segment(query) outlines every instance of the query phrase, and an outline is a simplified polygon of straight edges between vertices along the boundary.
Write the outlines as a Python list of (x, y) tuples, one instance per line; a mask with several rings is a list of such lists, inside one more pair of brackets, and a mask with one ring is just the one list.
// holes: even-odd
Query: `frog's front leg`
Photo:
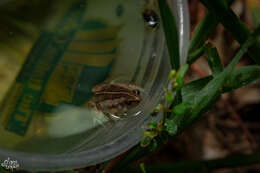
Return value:
[(108, 110), (103, 111), (105, 110), (104, 109), (101, 105), (100, 103), (96, 103), (96, 107), (98, 111), (102, 112), (103, 114), (109, 118), (109, 120), (113, 121), (114, 122), (116, 120), (120, 119), (120, 117), (112, 113)]
[(104, 111), (104, 109), (101, 105), (100, 103), (90, 102), (88, 103), (88, 107), (96, 109), (97, 111), (108, 117), (109, 120), (114, 122), (116, 120), (120, 119), (120, 117), (115, 115), (116, 114), (113, 114), (108, 111)]

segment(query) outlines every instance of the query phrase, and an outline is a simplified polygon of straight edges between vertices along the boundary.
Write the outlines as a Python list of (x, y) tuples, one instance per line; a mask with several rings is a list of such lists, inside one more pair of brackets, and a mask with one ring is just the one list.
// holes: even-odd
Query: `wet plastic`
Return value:
[[(148, 91), (148, 95), (145, 99), (146, 105), (139, 105), (137, 109), (141, 110), (137, 116), (133, 116), (106, 127), (106, 128), (99, 131), (93, 140), (89, 140), (86, 142), (81, 142), (81, 144), (73, 149), (64, 153), (54, 154), (43, 154), (20, 152), (4, 149), (0, 149), (0, 164), (9, 158), (11, 160), (15, 160), (19, 163), (20, 169), (23, 169), (37, 171), (47, 171), (54, 170), (58, 171), (84, 167), (102, 162), (112, 158), (129, 149), (138, 143), (142, 137), (141, 129), (150, 121), (153, 120), (157, 120), (161, 117), (153, 117), (149, 116), (149, 111), (159, 102), (162, 95), (162, 89), (164, 88), (170, 68), (168, 53), (163, 35), (162, 24), (158, 31), (158, 35), (151, 38), (147, 35), (146, 41), (153, 41), (154, 44), (148, 44), (148, 48), (143, 45), (145, 49), (151, 51), (154, 53), (142, 51), (147, 58), (146, 68), (142, 76), (138, 76), (139, 80), (143, 81), (147, 74), (152, 74), (147, 85), (144, 89)], [(185, 63), (187, 55), (189, 35), (189, 22), (188, 9), (186, 0), (174, 0), (169, 1), (173, 9), (179, 29), (181, 64)], [(155, 71), (148, 70), (153, 68), (154, 58), (156, 58), (156, 64), (160, 64)], [(74, 143), (77, 138), (78, 137), (74, 137)], [(86, 135), (86, 139), (88, 134), (79, 134), (82, 135)]]

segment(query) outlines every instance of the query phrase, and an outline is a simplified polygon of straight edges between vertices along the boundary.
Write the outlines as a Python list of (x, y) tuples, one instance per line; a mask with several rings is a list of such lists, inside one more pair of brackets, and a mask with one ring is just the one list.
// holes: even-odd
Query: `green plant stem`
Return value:
[[(180, 60), (179, 43), (179, 39), (177, 27), (176, 23), (175, 18), (172, 13), (172, 11), (168, 4), (166, 0), (157, 0), (160, 9), (160, 13), (163, 25), (163, 27), (167, 44), (172, 69), (176, 70), (177, 71), (180, 67)], [(181, 91), (177, 91), (176, 97), (174, 101), (170, 106), (171, 107), (178, 104), (182, 101)]]
[(189, 52), (187, 60), (188, 65), (189, 64), (191, 64), (204, 54), (204, 45), (199, 48), (193, 51)]
[[(226, 6), (226, 1), (224, 0), (201, 0), (202, 3), (207, 7), (210, 12), (211, 13), (215, 15), (215, 16), (222, 24), (240, 44), (242, 44), (247, 40), (250, 35), (250, 31), (249, 30), (245, 25), (235, 14), (230, 8)], [(248, 48), (248, 53), (253, 60), (258, 64), (260, 64), (260, 43), (256, 41), (253, 45)]]
[[(146, 171), (150, 173), (156, 173), (160, 172), (167, 173), (181, 172), (200, 171), (205, 170), (210, 171), (223, 168), (232, 168), (251, 165), (258, 164), (260, 163), (260, 153), (254, 153), (256, 154), (244, 155), (231, 156), (221, 159), (207, 160), (189, 161), (185, 161), (173, 163), (167, 163), (149, 166), (150, 165), (146, 165)], [(132, 168), (131, 170), (130, 168), (128, 173), (132, 173), (133, 172), (138, 173), (142, 171), (138, 168)]]
[(219, 23), (218, 19), (216, 18), (214, 14), (208, 12), (203, 18), (202, 20), (195, 30), (193, 35), (190, 41), (189, 52), (192, 52), (198, 49), (203, 46), (203, 45), (208, 38), (210, 34), (214, 31)]

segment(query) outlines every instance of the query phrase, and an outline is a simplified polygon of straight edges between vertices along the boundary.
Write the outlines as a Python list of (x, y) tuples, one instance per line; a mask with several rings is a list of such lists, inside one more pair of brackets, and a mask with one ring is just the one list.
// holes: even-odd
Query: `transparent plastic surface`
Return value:
[[(54, 85), (48, 85), (38, 98), (39, 102), (43, 102), (43, 109), (37, 105), (36, 112), (31, 121), (32, 125), (24, 131), (24, 126), (18, 127), (9, 123), (12, 119), (4, 117), (6, 107), (14, 101), (9, 99), (18, 94), (0, 95), (2, 99), (0, 121), (7, 126), (1, 127), (0, 152), (0, 163), (9, 158), (18, 162), (21, 169), (40, 171), (59, 170), (64, 170), (83, 167), (105, 161), (114, 157), (127, 150), (139, 142), (142, 137), (141, 130), (150, 120), (157, 120), (161, 117), (149, 117), (150, 110), (160, 101), (170, 68), (169, 59), (164, 37), (162, 25), (159, 20), (159, 26), (151, 27), (143, 18), (143, 12), (148, 8), (153, 8), (153, 4), (146, 5), (146, 1), (134, 0), (130, 1), (120, 0), (107, 1), (103, 0), (84, 1), (79, 0), (67, 1), (45, 1), (40, 7), (37, 3), (28, 5), (20, 4), (13, 0), (0, 4), (0, 8), (5, 9), (7, 13), (18, 9), (35, 8), (35, 12), (41, 20), (34, 20), (24, 14), (23, 20), (17, 20), (16, 15), (3, 17), (2, 21), (11, 21), (11, 26), (23, 26), (18, 32), (11, 27), (6, 30), (11, 38), (7, 40), (11, 43), (18, 41), (23, 46), (13, 50), (9, 47), (0, 46), (2, 59), (14, 59), (16, 63), (20, 64), (24, 63), (22, 70), (11, 64), (15, 71), (20, 75), (16, 80), (24, 81), (23, 73), (33, 80), (32, 73), (38, 74), (38, 71), (24, 70), (26, 63), (30, 65), (29, 56), (34, 56), (33, 52), (38, 52), (42, 49), (43, 54), (34, 57), (44, 57), (45, 53), (53, 52), (53, 47), (58, 47), (63, 52), (61, 61), (52, 66), (56, 69), (47, 74), (53, 74), (46, 81)], [(105, 81), (133, 84), (141, 88), (141, 102), (135, 107), (127, 111), (127, 115), (118, 121), (109, 121), (109, 118), (97, 111), (93, 112), (85, 107), (88, 102), (90, 88), (99, 83)], [(189, 32), (189, 23), (187, 2), (183, 0), (168, 1), (173, 9), (179, 29), (181, 60), (182, 65), (186, 60)], [(88, 56), (79, 51), (88, 49), (100, 51), (94, 60), (101, 57), (101, 61), (95, 61), (91, 59), (85, 62), (84, 68), (78, 68), (78, 64), (82, 65), (81, 60)], [(66, 87), (78, 94), (74, 94), (71, 102), (69, 94), (62, 92)], [(9, 83), (13, 83), (13, 88), (19, 88), (21, 84), (15, 84), (15, 74)], [(46, 14), (39, 11), (40, 8), (47, 8), (51, 7)], [(48, 63), (47, 58), (40, 58), (34, 65), (38, 62)], [(93, 66), (98, 66), (106, 69), (100, 72), (100, 68), (93, 71)], [(16, 133), (20, 136), (19, 140), (14, 135), (10, 137), (9, 132)], [(95, 79), (93, 85), (89, 86), (89, 78)], [(70, 82), (64, 82), (62, 78), (57, 76), (65, 76)], [(59, 104), (54, 103), (55, 98), (60, 98)], [(154, 7), (155, 14), (159, 15), (158, 8)], [(81, 75), (77, 75), (76, 69), (81, 69)], [(91, 44), (82, 38), (92, 39)], [(62, 44), (69, 41), (69, 46)], [(72, 33), (74, 39), (69, 39)], [(114, 63), (110, 69), (110, 62)], [(13, 6), (9, 11), (8, 6)], [(66, 13), (72, 9), (72, 13)], [(44, 49), (48, 45), (54, 45)], [(11, 105), (9, 109), (15, 109)], [(14, 8), (12, 3), (17, 4)], [(4, 130), (10, 131), (6, 134)], [(5, 43), (3, 39), (0, 43)], [(25, 105), (21, 105), (24, 110)], [(36, 51), (38, 46), (40, 50)], [(77, 79), (78, 81), (73, 83)]]

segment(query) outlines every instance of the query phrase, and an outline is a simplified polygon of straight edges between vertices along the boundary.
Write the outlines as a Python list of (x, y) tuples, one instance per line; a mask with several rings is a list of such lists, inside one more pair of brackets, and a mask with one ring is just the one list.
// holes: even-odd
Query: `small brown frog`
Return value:
[(141, 95), (140, 88), (132, 84), (124, 84), (118, 83), (107, 82), (96, 85), (92, 90), (94, 94), (93, 98), (89, 101), (88, 105), (95, 108), (100, 111), (106, 115), (111, 119), (118, 118), (116, 119), (120, 118), (120, 116), (125, 114), (127, 110), (128, 110), (135, 107), (140, 103), (141, 99)]

